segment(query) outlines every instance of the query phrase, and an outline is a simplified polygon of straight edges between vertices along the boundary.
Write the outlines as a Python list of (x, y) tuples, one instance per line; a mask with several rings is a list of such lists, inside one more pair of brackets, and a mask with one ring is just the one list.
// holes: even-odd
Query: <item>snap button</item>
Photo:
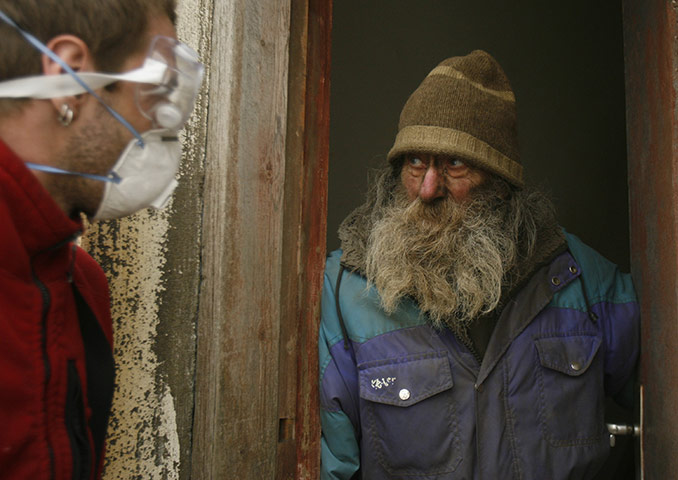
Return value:
[(573, 265), (569, 267), (569, 271), (573, 274), (576, 274), (578, 271), (577, 267)]
[(577, 362), (572, 362), (570, 366), (570, 368), (574, 371), (579, 371), (581, 368), (581, 364)]
[(561, 285), (560, 284), (561, 282), (559, 278), (557, 277), (553, 277), (551, 280), (552, 284), (555, 286)]
[(401, 400), (405, 401), (409, 399), (411, 395), (409, 390), (407, 389), (401, 389), (399, 393), (399, 396)]

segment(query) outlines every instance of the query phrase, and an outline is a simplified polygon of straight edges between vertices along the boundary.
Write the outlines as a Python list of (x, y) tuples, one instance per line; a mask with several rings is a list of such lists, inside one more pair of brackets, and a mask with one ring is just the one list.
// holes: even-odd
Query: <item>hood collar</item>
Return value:
[(9, 213), (27, 251), (31, 255), (65, 244), (79, 235), (83, 229), (82, 221), (70, 219), (57, 204), (47, 191), (19, 157), (0, 140), (0, 182), (2, 186), (0, 197), (5, 197), (5, 201), (13, 206)]

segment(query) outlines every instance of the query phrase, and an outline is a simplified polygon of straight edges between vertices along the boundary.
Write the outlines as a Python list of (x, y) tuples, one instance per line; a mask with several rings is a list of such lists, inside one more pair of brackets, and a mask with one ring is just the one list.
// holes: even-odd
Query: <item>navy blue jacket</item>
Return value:
[(344, 271), (339, 292), (339, 306), (350, 342), (345, 344), (335, 297), (341, 252), (332, 252), (326, 264), (319, 346), (322, 436), (322, 479), (350, 479), (358, 472), (362, 479), (464, 479), (579, 480), (592, 478), (608, 456), (609, 440), (604, 420), (604, 398), (618, 393), (631, 377), (637, 360), (639, 339), (639, 309), (630, 277), (572, 235), (567, 235), (568, 250), (540, 269), (504, 307), (481, 362), (449, 331), (432, 328), (413, 302), (405, 300), (394, 314), (386, 315), (380, 307), (378, 294), (360, 275)]

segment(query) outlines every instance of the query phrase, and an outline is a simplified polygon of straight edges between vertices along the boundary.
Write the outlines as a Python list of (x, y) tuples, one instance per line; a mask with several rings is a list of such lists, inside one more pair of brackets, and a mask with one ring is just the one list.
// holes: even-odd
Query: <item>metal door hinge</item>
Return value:
[(608, 431), (610, 434), (610, 446), (613, 447), (616, 445), (616, 436), (625, 435), (631, 435), (634, 437), (639, 437), (641, 430), (640, 426), (636, 424), (615, 424), (609, 423), (606, 424)]

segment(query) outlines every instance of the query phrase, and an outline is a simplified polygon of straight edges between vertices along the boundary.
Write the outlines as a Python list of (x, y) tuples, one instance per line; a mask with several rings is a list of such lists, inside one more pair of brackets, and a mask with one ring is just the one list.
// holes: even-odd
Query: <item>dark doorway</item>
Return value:
[[(428, 72), (443, 59), (481, 48), (491, 53), (505, 69), (517, 96), (522, 159), (528, 181), (552, 193), (562, 225), (625, 270), (629, 271), (629, 239), (622, 8), (621, 1), (593, 2), (583, 0), (561, 3), (536, 0), (468, 2), (445, 0), (342, 0), (333, 4), (330, 151), (327, 233), (328, 252), (339, 247), (336, 231), (341, 220), (363, 200), (368, 169), (380, 165), (393, 142), (402, 105)], [(634, 479), (632, 442), (620, 438), (600, 478)], [(630, 413), (610, 405), (610, 421), (630, 421)]]
[(563, 226), (628, 271), (628, 209), (627, 205), (623, 45), (622, 40), (621, 2), (592, 2), (578, 0), (564, 4), (537, 0), (473, 2), (442, 0), (413, 1), (403, 0), (343, 0), (333, 4), (328, 250), (337, 248), (336, 228), (346, 214), (361, 202), (368, 168), (376, 166), (383, 160), (395, 137), (400, 110), (409, 95), (432, 68), (444, 58), (465, 54), (476, 48), (485, 49), (497, 58), (511, 80), (518, 102), (522, 159), (528, 181), (542, 186), (553, 194)]

